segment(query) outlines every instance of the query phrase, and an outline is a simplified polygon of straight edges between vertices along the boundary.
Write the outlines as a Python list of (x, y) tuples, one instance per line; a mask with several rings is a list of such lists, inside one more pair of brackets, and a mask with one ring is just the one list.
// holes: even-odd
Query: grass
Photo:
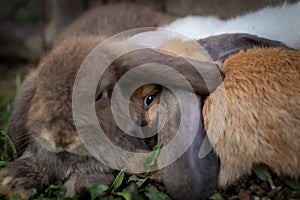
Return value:
[(11, 141), (8, 135), (8, 121), (11, 111), (11, 104), (10, 102), (5, 96), (1, 95), (0, 98), (0, 148), (1, 146), (0, 153), (0, 166), (1, 168), (6, 166), (11, 160), (7, 153), (8, 144), (13, 146)]
[[(110, 186), (101, 185), (87, 189), (87, 197), (92, 200), (98, 199), (113, 200), (132, 200), (146, 199), (153, 200), (167, 200), (171, 198), (165, 193), (164, 185), (153, 181), (148, 178), (148, 172), (141, 175), (127, 175), (121, 170), (115, 180)], [(229, 189), (225, 191), (221, 190), (215, 192), (210, 198), (211, 200), (236, 199), (246, 199), (251, 196), (251, 198), (259, 196), (261, 198), (270, 199), (266, 193), (274, 192), (276, 196), (276, 199), (300, 199), (300, 183), (291, 179), (281, 179), (279, 182), (275, 175), (264, 165), (258, 165), (253, 168), (254, 175), (249, 179), (258, 179), (259, 181), (258, 187), (260, 187), (261, 182), (268, 186), (267, 192), (261, 196), (251, 190), (251, 186), (244, 188), (242, 192), (233, 191)], [(8, 136), (8, 121), (12, 108), (11, 104), (12, 100), (0, 95), (0, 170), (14, 160), (7, 155), (7, 150), (9, 146), (13, 147), (12, 142)], [(50, 185), (31, 199), (46, 199), (51, 200), (57, 199), (62, 200), (66, 199), (73, 200), (79, 199), (78, 195), (71, 198), (65, 198), (66, 190), (62, 182), (57, 182)], [(145, 163), (143, 169), (147, 172), (155, 162), (158, 152), (162, 145), (157, 145), (154, 150)], [(20, 78), (18, 75), (15, 81), (16, 88), (20, 88)], [(14, 200), (18, 200), (18, 198), (11, 198)]]

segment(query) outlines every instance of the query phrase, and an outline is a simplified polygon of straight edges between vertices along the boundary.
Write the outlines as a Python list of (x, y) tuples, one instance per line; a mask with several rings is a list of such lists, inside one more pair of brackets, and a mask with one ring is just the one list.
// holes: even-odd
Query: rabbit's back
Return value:
[(219, 179), (220, 185), (226, 185), (244, 173), (249, 173), (253, 164), (260, 163), (264, 163), (271, 167), (276, 173), (299, 177), (300, 173), (300, 81), (300, 52), (298, 51), (276, 48), (255, 48), (247, 51), (243, 51), (228, 58), (224, 64), (225, 77), (224, 82), (224, 88), (220, 87), (210, 96), (204, 106), (204, 120), (208, 135), (213, 144), (215, 144), (215, 150), (221, 160), (221, 169)]
[(127, 3), (119, 4), (114, 4), (98, 7), (88, 11), (69, 26), (65, 29), (58, 39), (60, 41), (68, 37), (73, 36), (98, 36), (109, 37), (127, 30), (136, 28), (145, 27), (156, 27), (165, 23), (167, 19), (166, 15), (155, 10), (151, 8), (140, 5)]

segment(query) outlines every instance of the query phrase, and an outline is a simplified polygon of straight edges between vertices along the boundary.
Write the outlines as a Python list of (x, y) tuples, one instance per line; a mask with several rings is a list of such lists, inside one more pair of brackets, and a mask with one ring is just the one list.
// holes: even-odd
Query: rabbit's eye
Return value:
[(156, 96), (156, 93), (149, 95), (144, 98), (144, 109), (147, 110), (148, 110), (153, 103), (156, 98), (157, 94)]

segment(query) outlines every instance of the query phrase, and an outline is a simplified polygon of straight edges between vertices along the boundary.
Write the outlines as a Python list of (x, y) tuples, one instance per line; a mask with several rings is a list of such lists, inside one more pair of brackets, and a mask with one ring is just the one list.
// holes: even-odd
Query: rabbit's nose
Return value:
[(142, 119), (140, 120), (139, 120), (136, 122), (138, 126), (144, 127), (148, 125), (149, 124), (147, 120), (146, 119)]

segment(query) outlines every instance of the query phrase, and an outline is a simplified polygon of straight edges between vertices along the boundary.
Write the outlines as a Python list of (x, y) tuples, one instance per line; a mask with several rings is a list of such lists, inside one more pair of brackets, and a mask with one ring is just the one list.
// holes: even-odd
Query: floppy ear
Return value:
[[(183, 84), (183, 79), (178, 77), (178, 73), (183, 76), (185, 80), (189, 81), (190, 84), (198, 95), (205, 96), (216, 89), (223, 81), (223, 73), (219, 69), (217, 65), (213, 63), (209, 62), (204, 62), (196, 60), (190, 59), (185, 59), (181, 57), (176, 56), (167, 54), (162, 52), (151, 49), (144, 48), (144, 49), (135, 50), (122, 56), (115, 60), (112, 64), (118, 74), (117, 73), (117, 77), (121, 77), (125, 73), (130, 70), (138, 66), (142, 65), (146, 66), (143, 69), (132, 74), (131, 80), (144, 79), (153, 80), (160, 80), (169, 85), (182, 89), (189, 90), (189, 87)], [(159, 65), (164, 65), (170, 67), (175, 70), (171, 71), (167, 70)], [(151, 83), (157, 83), (156, 81)]]
[(251, 48), (255, 46), (262, 47), (283, 47), (288, 48), (283, 43), (276, 41), (271, 40), (264, 38), (258, 37), (254, 35), (237, 33), (238, 34), (225, 34), (214, 36), (213, 36), (198, 40), (198, 41), (203, 48), (207, 51), (214, 61), (219, 61), (224, 62), (225, 59), (229, 56), (233, 54), (237, 53), (241, 50), (245, 50)]
[[(29, 141), (29, 138), (28, 129), (26, 128), (27, 114), (30, 107), (32, 97), (34, 96), (36, 86), (35, 82), (36, 78), (36, 72), (32, 71), (26, 78), (23, 83), (19, 91), (18, 92), (13, 105), (13, 109), (9, 122), (9, 134), (11, 138), (16, 149), (17, 155), (19, 156), (25, 149)], [(10, 154), (12, 153), (11, 151)]]

